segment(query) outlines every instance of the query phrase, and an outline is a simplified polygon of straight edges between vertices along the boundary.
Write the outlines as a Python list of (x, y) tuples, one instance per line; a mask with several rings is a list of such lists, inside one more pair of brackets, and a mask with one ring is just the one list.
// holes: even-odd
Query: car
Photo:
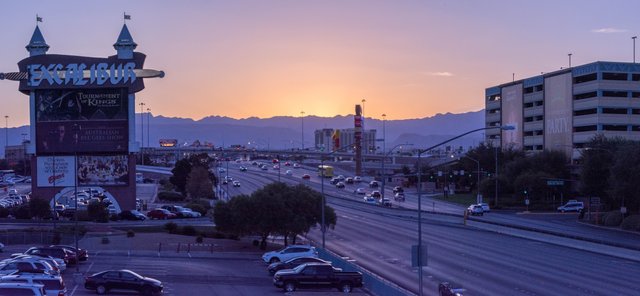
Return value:
[(53, 275), (41, 273), (22, 273), (20, 274), (16, 274), (4, 276), (0, 277), (0, 283), (21, 283), (33, 285), (35, 284), (42, 285), (46, 295), (67, 295), (67, 289), (61, 276), (57, 275)]
[(360, 194), (362, 195), (366, 194), (366, 189), (361, 187), (360, 187), (354, 190), (355, 195), (356, 194)]
[(0, 243), (0, 252), (3, 252), (4, 251), (4, 247), (5, 247), (3, 243)]
[(178, 216), (177, 215), (165, 209), (155, 209), (148, 212), (147, 215), (150, 219), (161, 219), (163, 220), (176, 218)]
[(288, 161), (287, 161), (283, 164), (286, 166), (291, 166), (291, 163)]
[(193, 209), (187, 208), (183, 208), (183, 214), (188, 213), (189, 216), (193, 218), (197, 218), (202, 216), (203, 215), (199, 212), (191, 210)]
[(395, 194), (396, 193), (400, 193), (398, 192), (403, 193), (404, 191), (404, 189), (403, 188), (399, 186), (395, 186), (393, 189), (393, 193)]
[(40, 260), (33, 257), (27, 258), (20, 258), (5, 260), (0, 264), (0, 275), (9, 275), (14, 273), (17, 271), (30, 271), (32, 270), (42, 272), (49, 274), (59, 274), (59, 270), (57, 270), (44, 260)]
[(467, 208), (467, 214), (472, 215), (476, 215), (483, 216), (483, 210), (482, 206), (475, 204), (471, 205)]
[(262, 256), (263, 261), (267, 263), (272, 263), (284, 261), (299, 257), (318, 257), (318, 252), (315, 247), (308, 245), (290, 245), (286, 247), (277, 251), (266, 252)]
[(257, 161), (253, 161), (251, 164), (251, 165), (256, 166), (258, 165), (258, 162)]
[(268, 170), (268, 167), (266, 165), (262, 165), (264, 166), (261, 166), (261, 170)]
[(379, 183), (378, 182), (374, 180), (375, 181), (371, 181), (369, 184), (369, 187), (372, 188), (377, 188), (379, 187)]
[(375, 198), (374, 198), (371, 196), (364, 196), (363, 200), (364, 200), (365, 203), (375, 204), (376, 202)]
[(292, 170), (286, 170), (285, 174), (291, 176), (293, 174)]
[(58, 274), (66, 269), (66, 263), (61, 259), (52, 257), (47, 255), (40, 254), (29, 255), (22, 253), (11, 254), (11, 258), (0, 261), (0, 263), (5, 263), (15, 259), (20, 259), (37, 260), (45, 262), (49, 264), (54, 270), (54, 274)]
[(240, 171), (244, 171), (242, 172), (247, 171), (247, 168), (243, 166), (241, 166), (239, 167)]
[(301, 178), (307, 180), (309, 180), (311, 178), (309, 174), (303, 174)]
[(39, 296), (46, 296), (45, 289), (44, 291), (43, 285), (34, 284), (16, 283), (0, 283), (0, 295), (16, 295)]
[(584, 203), (576, 200), (570, 200), (564, 205), (557, 208), (557, 211), (562, 213), (572, 211), (579, 212), (583, 210), (584, 208)]
[(378, 205), (388, 207), (392, 207), (392, 203), (391, 203), (390, 199), (385, 197), (386, 198), (381, 198), (377, 199), (377, 203)]
[(358, 183), (361, 182), (362, 182), (362, 178), (359, 176), (354, 176), (353, 178), (354, 182)]
[(60, 247), (67, 249), (75, 253), (79, 260), (80, 261), (87, 261), (88, 259), (88, 251), (85, 249), (80, 248), (76, 249), (74, 246), (66, 245), (50, 245), (49, 247), (53, 248)]
[(274, 164), (276, 165), (273, 165), (273, 170), (280, 170), (280, 166), (278, 164)]
[(146, 295), (152, 295), (161, 294), (163, 290), (163, 283), (156, 279), (142, 276), (130, 270), (121, 269), (123, 270), (108, 270), (99, 272), (86, 277), (84, 285), (85, 289), (91, 290), (95, 290), (97, 294), (104, 294), (112, 290), (133, 290)]
[(354, 287), (363, 287), (362, 273), (358, 272), (345, 272), (337, 269), (326, 263), (304, 263), (293, 269), (289, 269), (281, 270), (275, 273), (273, 279), (273, 283), (277, 288), (282, 288), (287, 292), (292, 292), (299, 288), (319, 288), (323, 287), (328, 288), (336, 288), (345, 293), (351, 292)]
[(299, 257), (295, 258), (282, 262), (275, 262), (270, 264), (267, 269), (269, 274), (273, 275), (278, 271), (285, 269), (292, 269), (296, 267), (301, 264), (314, 262), (317, 263), (324, 263), (328, 264), (332, 263), (319, 258), (313, 257)]
[(302, 166), (300, 164), (296, 163), (294, 163), (293, 166), (293, 168), (299, 168)]
[(463, 293), (467, 290), (460, 288), (453, 288), (451, 284), (447, 282), (441, 282), (438, 287), (438, 290), (439, 296), (463, 296)]
[(223, 168), (218, 168), (218, 172), (220, 173), (224, 173), (227, 171)]
[(23, 253), (29, 255), (45, 255), (49, 256), (63, 260), (65, 264), (76, 264), (78, 261), (75, 253), (65, 248), (61, 247), (32, 247)]
[(354, 184), (354, 179), (351, 177), (347, 177), (344, 182), (347, 184)]
[(488, 203), (481, 203), (477, 204), (479, 205), (483, 208), (483, 212), (490, 212), (490, 205), (489, 207)]
[(397, 201), (403, 202), (405, 201), (405, 197), (404, 193), (400, 192), (396, 192), (394, 196), (394, 200)]
[(379, 199), (377, 198), (381, 198), (382, 195), (381, 195), (380, 191), (379, 191), (376, 190), (372, 191), (370, 195), (374, 198)]
[(345, 188), (345, 183), (343, 182), (338, 182), (335, 184), (336, 188)]
[(137, 210), (126, 210), (128, 211), (123, 211), (119, 214), (119, 218), (123, 220), (136, 220), (143, 221), (147, 219), (147, 216)]
[(241, 185), (242, 184), (238, 181), (236, 180), (232, 182), (233, 187), (240, 187)]

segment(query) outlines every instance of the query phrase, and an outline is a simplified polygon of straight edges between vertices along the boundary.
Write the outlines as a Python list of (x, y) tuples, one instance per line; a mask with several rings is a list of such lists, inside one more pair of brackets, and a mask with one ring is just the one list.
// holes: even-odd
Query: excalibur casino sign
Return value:
[(27, 152), (33, 155), (31, 159), (32, 177), (32, 193), (34, 198), (43, 198), (63, 204), (71, 199), (78, 186), (78, 191), (103, 191), (117, 210), (134, 209), (136, 196), (135, 175), (136, 153), (140, 150), (139, 143), (135, 141), (135, 93), (144, 89), (143, 78), (163, 77), (165, 72), (143, 68), (146, 55), (134, 51), (137, 45), (133, 40), (125, 23), (114, 46), (118, 54), (105, 58), (45, 54), (49, 49), (37, 25), (29, 44), (25, 47), (31, 55), (18, 63), (18, 72), (0, 73), (0, 80), (19, 81), (19, 90), (29, 96), (30, 112), (30, 142), (27, 146)]

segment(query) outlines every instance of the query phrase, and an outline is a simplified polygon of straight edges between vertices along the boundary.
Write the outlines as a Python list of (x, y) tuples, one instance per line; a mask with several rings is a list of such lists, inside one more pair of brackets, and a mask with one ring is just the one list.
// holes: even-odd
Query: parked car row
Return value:
[(351, 292), (353, 288), (363, 287), (362, 273), (358, 272), (344, 272), (342, 269), (332, 266), (331, 262), (318, 258), (318, 253), (314, 246), (307, 245), (291, 245), (279, 250), (264, 253), (262, 257), (263, 261), (270, 263), (267, 268), (268, 273), (273, 276), (273, 283), (275, 287), (281, 288), (287, 292), (292, 292), (299, 288), (336, 288), (340, 291), (347, 293)]
[(162, 220), (180, 218), (197, 218), (202, 216), (201, 212), (193, 211), (192, 209), (177, 205), (166, 205), (155, 209), (148, 212), (146, 216), (151, 219), (160, 219)]

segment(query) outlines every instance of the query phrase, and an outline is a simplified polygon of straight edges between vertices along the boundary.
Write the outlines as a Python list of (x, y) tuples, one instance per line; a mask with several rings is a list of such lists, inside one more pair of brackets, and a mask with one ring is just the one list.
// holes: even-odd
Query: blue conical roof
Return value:
[(25, 48), (32, 54), (37, 53), (43, 54), (49, 49), (49, 45), (45, 42), (44, 38), (38, 26), (37, 25), (29, 43)]
[(133, 40), (133, 39), (126, 25), (127, 24), (124, 24), (120, 33), (118, 39), (114, 45), (113, 45), (116, 50), (120, 48), (132, 47), (130, 48), (134, 50), (137, 46), (137, 45)]

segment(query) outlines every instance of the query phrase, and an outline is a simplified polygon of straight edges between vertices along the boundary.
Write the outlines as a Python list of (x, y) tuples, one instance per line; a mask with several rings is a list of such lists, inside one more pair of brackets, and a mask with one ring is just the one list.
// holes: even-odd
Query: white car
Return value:
[(366, 189), (361, 187), (360, 187), (354, 190), (355, 195), (356, 194), (360, 194), (362, 195), (366, 194)]
[(287, 261), (294, 258), (301, 257), (318, 257), (318, 253), (315, 247), (308, 245), (290, 245), (280, 250), (276, 251), (267, 252), (263, 254), (262, 258), (264, 262), (269, 263), (282, 262)]
[(288, 170), (284, 173), (287, 175), (291, 176), (293, 174), (292, 170)]
[(471, 204), (467, 209), (467, 214), (470, 215), (476, 215), (483, 216), (484, 211), (483, 210), (482, 206), (481, 206), (477, 204)]
[(354, 176), (353, 178), (354, 182), (362, 182), (362, 178), (359, 176)]
[(365, 203), (374, 204), (376, 204), (376, 199), (371, 196), (364, 196), (363, 199)]
[(63, 281), (62, 277), (58, 275), (39, 274), (30, 274), (17, 274), (0, 277), (0, 282), (5, 283), (24, 283), (32, 285), (37, 284), (42, 284), (47, 295), (67, 295), (67, 289)]
[(40, 284), (15, 283), (0, 283), (0, 295), (25, 295), (42, 296), (46, 296), (45, 290), (43, 288), (44, 286)]
[(235, 187), (240, 187), (241, 183), (240, 182), (236, 180), (237, 181), (233, 181), (232, 183), (234, 188)]
[(564, 205), (557, 208), (557, 211), (560, 212), (565, 213), (563, 212), (574, 211), (579, 212), (583, 210), (584, 209), (584, 205), (583, 202), (580, 202), (575, 200), (571, 200)]

